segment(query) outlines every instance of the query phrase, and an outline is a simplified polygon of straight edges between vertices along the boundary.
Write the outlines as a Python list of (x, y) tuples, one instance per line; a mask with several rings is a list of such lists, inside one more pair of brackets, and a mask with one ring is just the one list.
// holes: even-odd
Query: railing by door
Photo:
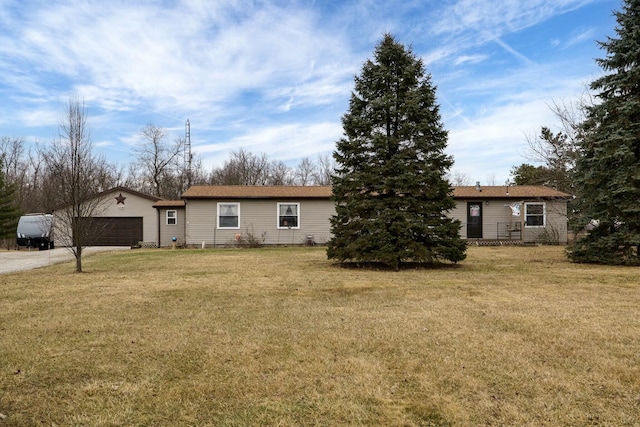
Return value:
[(497, 240), (522, 240), (522, 231), (520, 222), (497, 222)]

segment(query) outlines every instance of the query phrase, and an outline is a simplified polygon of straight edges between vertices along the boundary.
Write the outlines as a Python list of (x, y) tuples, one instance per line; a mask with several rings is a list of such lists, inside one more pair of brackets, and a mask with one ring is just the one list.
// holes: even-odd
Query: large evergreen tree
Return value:
[(351, 96), (349, 109), (342, 119), (344, 135), (338, 142), (334, 157), (336, 161), (335, 175), (332, 180), (336, 214), (331, 219), (332, 238), (328, 243), (327, 257), (344, 262), (379, 262), (397, 268), (404, 262), (432, 263), (442, 260), (456, 262), (465, 259), (466, 244), (459, 236), (460, 222), (445, 215), (455, 206), (451, 187), (445, 175), (454, 162), (445, 152), (448, 134), (442, 125), (431, 76), (426, 74), (422, 61), (387, 33), (375, 49), (373, 61), (369, 60), (364, 63), (361, 74), (355, 77), (355, 89)]
[[(16, 202), (17, 196), (15, 186), (7, 182), (3, 169), (4, 168), (0, 168), (0, 240), (12, 237), (16, 238), (16, 233), (17, 225), (20, 214)], [(4, 156), (3, 153), (0, 157), (0, 164), (4, 164)]]
[(598, 43), (607, 53), (606, 57), (596, 61), (608, 73), (592, 82), (591, 89), (595, 91), (600, 102), (587, 109), (587, 117), (584, 123), (584, 136), (580, 143), (581, 155), (576, 166), (576, 180), (579, 192), (579, 212), (584, 224), (591, 220), (596, 225), (585, 238), (569, 247), (568, 254), (572, 261), (611, 264), (640, 265), (638, 250), (640, 243), (640, 0), (624, 0), (621, 12), (615, 12), (617, 37)]

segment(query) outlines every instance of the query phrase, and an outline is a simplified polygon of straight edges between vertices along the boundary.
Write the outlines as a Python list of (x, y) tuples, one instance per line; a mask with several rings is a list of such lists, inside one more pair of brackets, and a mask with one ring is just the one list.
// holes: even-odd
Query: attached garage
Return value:
[[(116, 187), (95, 195), (101, 201), (96, 205), (95, 214), (85, 219), (90, 225), (91, 234), (83, 242), (83, 246), (135, 246), (140, 245), (144, 246), (155, 245), (157, 241), (158, 225), (158, 213), (152, 205), (162, 199), (122, 187)], [(54, 211), (54, 215), (58, 217), (55, 226), (56, 246), (72, 246), (72, 234), (68, 224), (68, 212), (64, 207)]]
[(93, 231), (89, 237), (86, 246), (132, 246), (136, 245), (143, 240), (143, 217), (94, 217), (89, 219)]

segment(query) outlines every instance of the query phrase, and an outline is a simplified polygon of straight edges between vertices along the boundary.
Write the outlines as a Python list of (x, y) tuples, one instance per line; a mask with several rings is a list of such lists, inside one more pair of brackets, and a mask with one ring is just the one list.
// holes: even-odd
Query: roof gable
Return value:
[(101, 193), (96, 194), (96, 196), (102, 196), (108, 194), (112, 192), (125, 192), (143, 198), (156, 202), (157, 201), (162, 200), (162, 198), (151, 195), (133, 190), (126, 187), (121, 186), (117, 186), (109, 189)]
[[(163, 199), (159, 197), (154, 196), (134, 190), (121, 186), (117, 186), (94, 194), (89, 197), (88, 200), (93, 200), (97, 198), (104, 198), (108, 195), (112, 193), (126, 193), (140, 197), (151, 201), (156, 202)], [(54, 208), (53, 211), (65, 209), (68, 205), (59, 205)]]

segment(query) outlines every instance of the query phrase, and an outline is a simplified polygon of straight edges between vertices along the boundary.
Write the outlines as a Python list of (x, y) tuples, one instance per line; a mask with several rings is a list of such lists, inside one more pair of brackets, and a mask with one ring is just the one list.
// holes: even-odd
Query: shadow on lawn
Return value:
[(440, 263), (429, 263), (407, 262), (401, 263), (397, 268), (393, 266), (380, 262), (337, 262), (332, 265), (337, 268), (360, 270), (385, 271), (395, 272), (397, 271), (420, 270), (431, 270), (454, 269), (462, 267), (460, 264)]

